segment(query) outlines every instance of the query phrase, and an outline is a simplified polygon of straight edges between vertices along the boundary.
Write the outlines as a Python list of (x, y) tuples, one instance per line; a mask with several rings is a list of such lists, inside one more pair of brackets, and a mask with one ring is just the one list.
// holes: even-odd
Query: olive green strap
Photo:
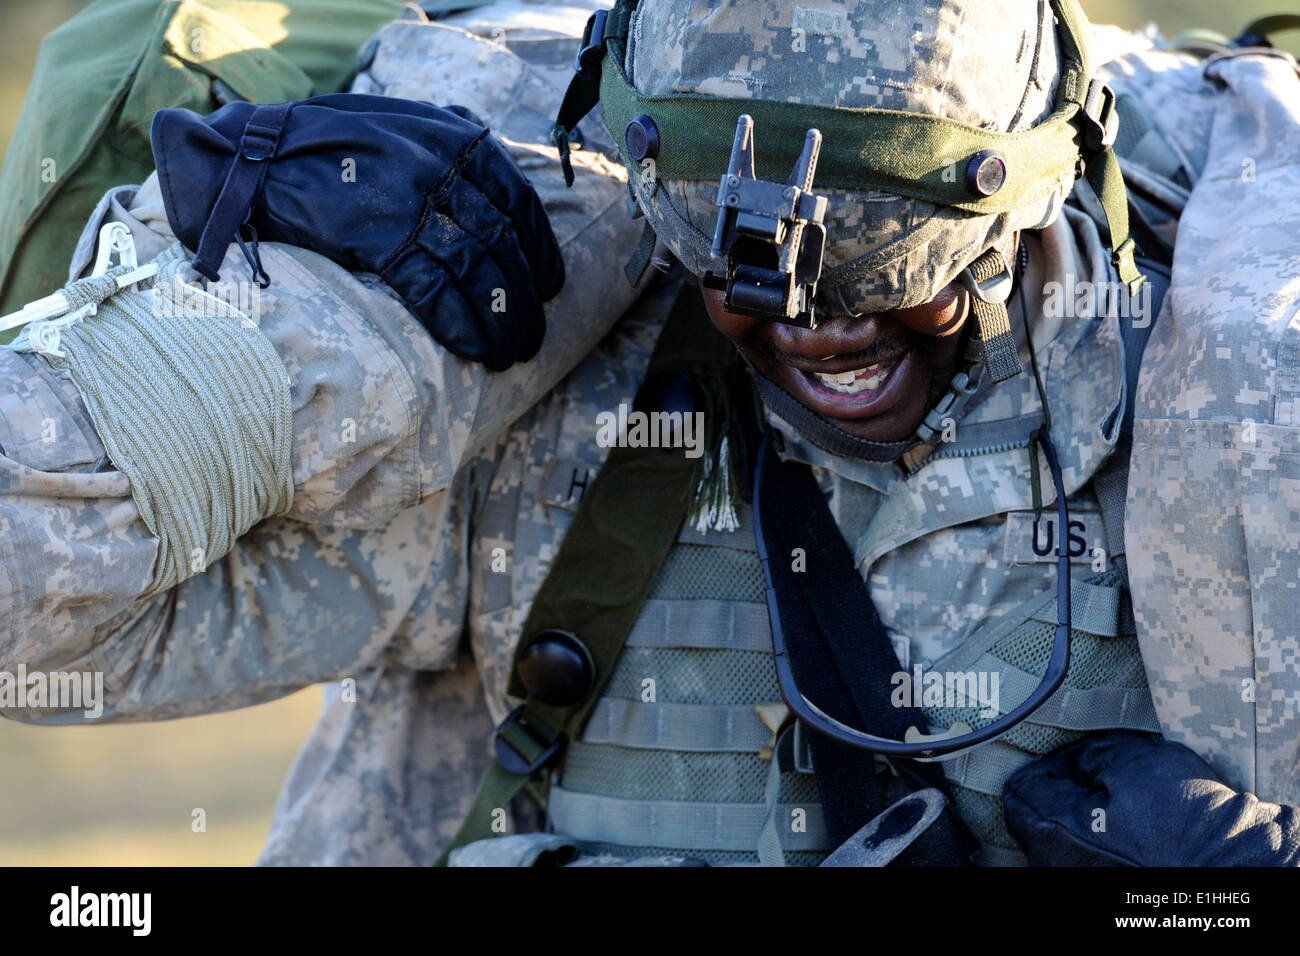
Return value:
[[(1043, 201), (1073, 168), (1079, 149), (1075, 119), (1082, 105), (1069, 101), (1039, 126), (1016, 134), (993, 131), (929, 115), (869, 108), (844, 108), (761, 100), (712, 97), (693, 94), (652, 96), (639, 93), (626, 76), (621, 61), (621, 43), (612, 39), (600, 73), (599, 98), (607, 127), (613, 132), (622, 153), (627, 151), (620, 134), (636, 116), (648, 116), (659, 132), (660, 146), (654, 161), (657, 178), (718, 181), (728, 170), (738, 116), (749, 114), (762, 135), (756, 139), (755, 164), (757, 177), (782, 181), (798, 159), (808, 128), (816, 128), (824, 135), (815, 178), (819, 187), (881, 191), (980, 213), (1005, 213)], [(992, 195), (981, 197), (970, 192), (964, 175), (952, 171), (981, 152), (995, 150), (1006, 161), (1005, 183)]]
[[(561, 752), (565, 741), (577, 735), (604, 688), (661, 567), (677, 537), (693, 495), (696, 459), (688, 458), (682, 448), (615, 447), (585, 493), (576, 516), (527, 616), (514, 663), (532, 635), (551, 628), (571, 633), (584, 644), (594, 666), (594, 680), (584, 698), (566, 707), (546, 704), (529, 695), (514, 666), (507, 692), (527, 700), (496, 729), (497, 754), (506, 748), (534, 773), (512, 772), (495, 758), (481, 781), (467, 817), (437, 865), (445, 865), (451, 851), (470, 842), (495, 836), (491, 823), (535, 774)], [(657, 343), (649, 365), (647, 380), (674, 370), (727, 366), (735, 359), (734, 347), (709, 324), (698, 289), (689, 283), (682, 288)]]
[(642, 233), (637, 246), (625, 264), (624, 273), (630, 284), (634, 287), (638, 286), (652, 260), (656, 241), (656, 235), (648, 220), (644, 225)]
[[(505, 769), (497, 760), (493, 758), (481, 779), (470, 807), (460, 827), (450, 843), (434, 864), (439, 867), (446, 866), (453, 851), (468, 844), (497, 835), (498, 831), (493, 829), (497, 818), (504, 814), (515, 796), (528, 785), (531, 776), (513, 773)], [(507, 729), (513, 726), (508, 719), (498, 730)]]
[(1253, 45), (1255, 38), (1261, 38), (1268, 41), (1273, 34), (1290, 30), (1300, 29), (1300, 14), (1277, 14), (1260, 18), (1253, 21), (1244, 29), (1235, 42), (1239, 45), (1244, 45), (1249, 42)]
[(1128, 288), (1130, 295), (1136, 295), (1146, 279), (1136, 264), (1137, 246), (1130, 233), (1128, 198), (1118, 158), (1112, 149), (1107, 149), (1088, 159), (1085, 176), (1096, 194), (1106, 215), (1112, 248), (1112, 262), (1116, 268), (1120, 279)]
[[(976, 287), (972, 292), (970, 301), (976, 322), (976, 339), (982, 359), (992, 382), (996, 384), (1018, 376), (1023, 369), (1019, 356), (1017, 344), (1011, 330), (1006, 300), (1013, 280), (1007, 264), (998, 250), (992, 249), (985, 253), (969, 267), (970, 280)], [(995, 280), (1001, 280), (1005, 276), (1006, 290), (995, 296), (982, 295), (981, 290)]]

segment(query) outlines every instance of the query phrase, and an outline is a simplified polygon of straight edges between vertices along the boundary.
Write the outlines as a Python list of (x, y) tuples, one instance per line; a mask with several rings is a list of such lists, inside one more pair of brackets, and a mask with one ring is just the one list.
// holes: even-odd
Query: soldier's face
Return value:
[(819, 311), (816, 331), (742, 316), (725, 310), (723, 291), (702, 289), (709, 315), (717, 328), (737, 345), (759, 372), (830, 423), (855, 437), (881, 442), (907, 439), (944, 393), (956, 371), (965, 337), (961, 334), (971, 313), (969, 292), (956, 280), (928, 304), (855, 318)]

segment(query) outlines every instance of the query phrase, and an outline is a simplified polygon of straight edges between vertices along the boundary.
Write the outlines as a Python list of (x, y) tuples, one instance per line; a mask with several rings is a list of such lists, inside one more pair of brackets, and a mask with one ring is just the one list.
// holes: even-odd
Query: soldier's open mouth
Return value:
[(824, 416), (834, 418), (864, 418), (878, 414), (893, 405), (897, 399), (898, 383), (908, 377), (904, 374), (912, 364), (909, 360), (912, 354), (910, 350), (900, 356), (864, 367), (831, 373), (792, 369), (799, 386), (799, 400), (813, 410)]
[(812, 373), (820, 384), (840, 394), (849, 395), (856, 395), (866, 391), (877, 389), (883, 384), (892, 368), (892, 363), (881, 362), (867, 367), (834, 374)]

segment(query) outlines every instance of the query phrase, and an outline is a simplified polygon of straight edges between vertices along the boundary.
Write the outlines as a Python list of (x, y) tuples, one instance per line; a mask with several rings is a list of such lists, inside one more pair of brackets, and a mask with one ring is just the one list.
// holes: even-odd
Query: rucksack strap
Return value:
[(284, 125), (295, 102), (257, 106), (247, 122), (236, 154), (219, 195), (201, 235), (192, 265), (196, 271), (211, 281), (219, 281), (219, 268), (232, 241), (238, 240), (259, 285), (266, 285), (266, 277), (257, 255), (256, 238), (250, 252), (238, 230), (249, 220), (253, 202), (265, 179), (268, 161), (275, 156)]
[(1092, 482), (1101, 512), (1107, 547), (1113, 557), (1126, 552), (1124, 536), (1124, 519), (1137, 387), (1140, 375), (1142, 357), (1171, 284), (1170, 268), (1156, 260), (1139, 258), (1138, 263), (1148, 280), (1150, 290), (1149, 321), (1142, 324), (1121, 319), (1119, 324), (1125, 362), (1125, 390), (1118, 436), (1115, 449), (1107, 461), (1093, 477)]
[[(497, 727), (494, 740), (495, 757), (482, 779), (466, 819), (436, 865), (445, 865), (451, 850), (495, 835), (493, 820), (527, 784), (555, 762), (567, 741), (576, 738), (602, 693), (660, 569), (676, 541), (695, 489), (696, 463), (679, 448), (615, 447), (584, 495), (573, 522), (529, 612), (515, 653), (508, 693), (526, 700)], [(678, 295), (653, 352), (646, 378), (730, 367), (736, 360), (735, 348), (708, 322), (698, 290), (688, 282)]]

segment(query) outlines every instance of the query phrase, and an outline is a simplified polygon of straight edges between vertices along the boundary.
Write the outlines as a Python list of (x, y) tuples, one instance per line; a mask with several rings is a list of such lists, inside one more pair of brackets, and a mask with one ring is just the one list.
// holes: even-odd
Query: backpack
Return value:
[[(143, 181), (154, 168), (148, 131), (156, 110), (185, 107), (204, 115), (231, 101), (280, 102), (343, 90), (352, 74), (356, 51), (373, 32), (402, 12), (399, 0), (285, 0), (277, 5), (247, 4), (229, 0), (98, 0), (44, 39), (20, 119), (0, 174), (0, 314), (11, 311), (67, 282), (67, 267), (82, 227), (102, 195), (112, 186)], [(0, 343), (13, 337), (0, 332)]]

